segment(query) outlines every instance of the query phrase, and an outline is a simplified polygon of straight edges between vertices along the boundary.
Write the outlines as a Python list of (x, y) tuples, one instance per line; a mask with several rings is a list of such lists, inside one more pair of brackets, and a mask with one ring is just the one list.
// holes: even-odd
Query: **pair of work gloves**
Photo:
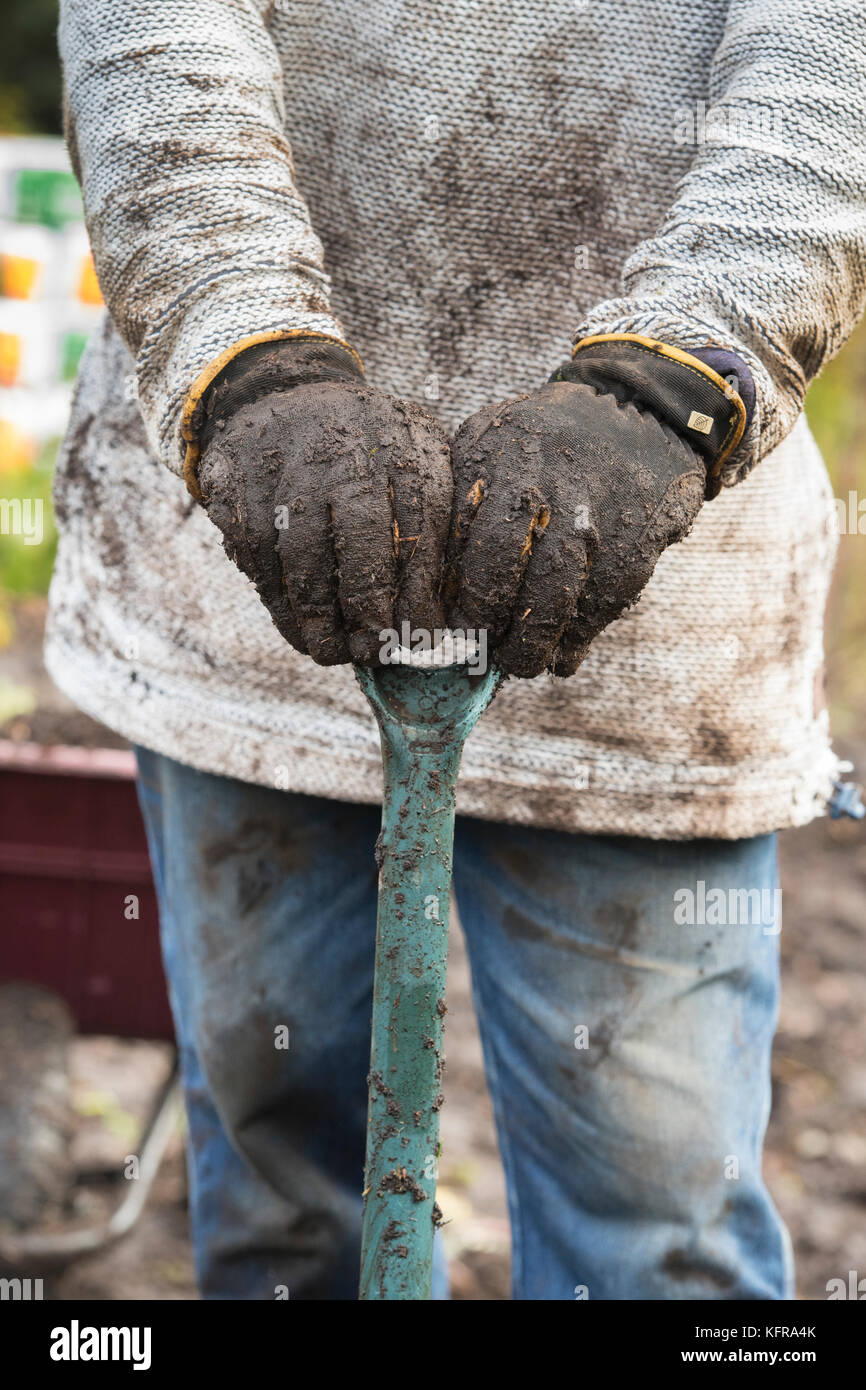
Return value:
[(704, 500), (718, 492), (721, 466), (743, 434), (755, 396), (748, 368), (732, 354), (711, 348), (688, 354), (647, 339), (622, 334), (586, 339), (547, 384), (518, 398), (482, 408), (463, 424), (450, 444), (441, 425), (423, 408), (367, 385), (359, 358), (347, 345), (315, 335), (299, 335), (246, 347), (208, 384), (188, 422), (187, 482), (223, 535), (226, 552), (250, 579), (284, 639), (323, 666), (354, 661), (376, 666), (388, 631), (486, 630), (489, 658), (506, 673), (529, 678), (547, 670), (564, 677), (576, 671), (595, 636), (640, 595), (664, 549), (687, 535)]

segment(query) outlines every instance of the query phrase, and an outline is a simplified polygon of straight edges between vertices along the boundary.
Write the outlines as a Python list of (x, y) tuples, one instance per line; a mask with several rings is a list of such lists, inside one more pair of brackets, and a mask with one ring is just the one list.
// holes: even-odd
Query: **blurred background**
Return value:
[[(78, 712), (53, 688), (40, 663), (46, 594), (54, 551), (50, 475), (79, 357), (101, 308), (76, 189), (60, 139), (55, 0), (15, 0), (4, 9), (4, 45), (0, 48), (0, 895), (50, 957), (52, 983), (71, 1008), (54, 1032), (50, 1003), (37, 992), (12, 1003), (12, 1022), (0, 1010), (0, 1043), (25, 1049), (19, 1076), (28, 1077), (27, 1047), (35, 1057), (41, 1047), (58, 1074), (34, 1118), (31, 1079), (25, 1096), (5, 1048), (0, 1066), (0, 1231), (97, 1229), (119, 1202), (117, 1177), (130, 1155), (139, 1151), (141, 1128), (171, 1064), (170, 1044), (158, 1005), (139, 1023), (125, 1010), (122, 988), (113, 996), (104, 950), (117, 949), (120, 883), (111, 884), (111, 857), (126, 854), (127, 872), (141, 844), (85, 845), (76, 860), (56, 822), (58, 799), (77, 827), (111, 819), (115, 835), (140, 833), (125, 821), (135, 814), (123, 742)], [(774, 1105), (766, 1157), (767, 1178), (778, 1205), (791, 1228), (798, 1265), (798, 1296), (826, 1298), (828, 1280), (866, 1277), (866, 839), (862, 823), (822, 821), (782, 836), (784, 1001), (774, 1058)], [(827, 690), (838, 749), (866, 779), (866, 327), (861, 328), (808, 394), (807, 416), (828, 465), (841, 519), (839, 558), (827, 618)], [(508, 1297), (508, 1229), (504, 1193), (472, 1016), (463, 941), (455, 928), (449, 978), (449, 1016), (440, 1200), (451, 1254), (454, 1297), (482, 1300)], [(48, 1272), (51, 1296), (180, 1299), (196, 1297), (187, 1236), (186, 1181), (180, 1123), (172, 1124), (165, 1155), (143, 1214), (130, 1235), (86, 1259), (60, 1261)], [(43, 1168), (21, 1176), (26, 1126), (43, 1126)], [(60, 961), (45, 945), (71, 920), (79, 946)], [(7, 960), (0, 940), (0, 981), (27, 978), (30, 957)], [(44, 775), (38, 796), (24, 790), (23, 768), (36, 762)], [(152, 932), (153, 901), (144, 892), (136, 932)], [(86, 761), (92, 750), (115, 750), (116, 761)], [(87, 924), (110, 922), (113, 947)]]

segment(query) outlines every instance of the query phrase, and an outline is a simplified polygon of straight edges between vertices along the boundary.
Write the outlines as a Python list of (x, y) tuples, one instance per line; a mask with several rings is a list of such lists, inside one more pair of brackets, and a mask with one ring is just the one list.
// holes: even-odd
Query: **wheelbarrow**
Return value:
[[(174, 1033), (159, 949), (156, 898), (135, 787), (135, 757), (130, 751), (41, 745), (0, 740), (0, 898), (3, 904), (3, 932), (0, 941), (0, 1035), (4, 1061), (0, 1073), (0, 1157), (0, 1270), (55, 1273), (80, 1256), (91, 1255), (128, 1234), (142, 1213), (181, 1112), (176, 1051), (165, 1077), (155, 1089), (133, 1150), (138, 1159), (138, 1182), (124, 1182), (117, 1164), (74, 1172), (68, 1149), (71, 1123), (66, 1054), (74, 1032), (174, 1043)], [(112, 1184), (117, 1200), (107, 1205), (107, 1215), (75, 1229), (41, 1229), (43, 1210), (68, 1205), (74, 1183)]]

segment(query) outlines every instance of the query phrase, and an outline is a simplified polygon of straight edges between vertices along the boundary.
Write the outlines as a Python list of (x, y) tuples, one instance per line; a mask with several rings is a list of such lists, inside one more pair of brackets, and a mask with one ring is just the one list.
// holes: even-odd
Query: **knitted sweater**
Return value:
[(821, 625), (834, 548), (830, 484), (800, 412), (806, 384), (851, 332), (866, 298), (866, 14), (859, 0), (658, 0), (639, 6), (613, 1), (431, 1), (285, 0), (63, 0), (60, 25), (70, 151), (81, 183), (97, 270), (111, 318), (86, 351), (56, 485), (60, 538), (45, 658), (56, 681), (84, 708), (130, 738), (196, 767), (313, 794), (367, 801), (379, 797), (377, 736), (349, 668), (321, 669), (283, 644), (248, 582), (223, 555), (218, 534), (182, 486), (181, 410), (194, 380), (218, 356), (252, 334), (306, 328), (348, 339), (362, 354), (372, 384), (423, 402), (451, 427), (483, 404), (541, 384), (575, 339), (593, 332), (636, 331), (687, 349), (710, 343), (736, 351), (752, 367), (758, 395), (751, 427), (727, 466), (726, 489), (702, 510), (690, 538), (665, 553), (639, 603), (602, 634), (575, 678), (508, 682), (467, 744), (457, 808), (471, 814), (577, 830), (663, 837), (752, 835), (820, 813), (837, 772), (820, 695)]

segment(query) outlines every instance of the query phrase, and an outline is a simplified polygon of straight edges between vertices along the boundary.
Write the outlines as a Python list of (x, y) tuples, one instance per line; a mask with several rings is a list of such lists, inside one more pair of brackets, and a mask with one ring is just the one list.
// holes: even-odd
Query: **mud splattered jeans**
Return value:
[[(565, 834), (461, 819), (457, 825), (454, 875), (509, 1194), (515, 1298), (535, 1300), (774, 1300), (792, 1297), (788, 1238), (761, 1178), (761, 1150), (770, 1097), (769, 1063), (778, 999), (777, 920), (745, 920), (756, 890), (771, 902), (776, 884), (776, 838), (676, 843)], [(139, 749), (140, 789), (161, 905), (163, 948), (180, 1044), (189, 1120), (192, 1219), (198, 1279), (205, 1298), (270, 1299), (282, 1288), (294, 1299), (354, 1299), (357, 1290), (371, 990), (375, 929), (377, 808), (305, 797), (204, 774)]]

